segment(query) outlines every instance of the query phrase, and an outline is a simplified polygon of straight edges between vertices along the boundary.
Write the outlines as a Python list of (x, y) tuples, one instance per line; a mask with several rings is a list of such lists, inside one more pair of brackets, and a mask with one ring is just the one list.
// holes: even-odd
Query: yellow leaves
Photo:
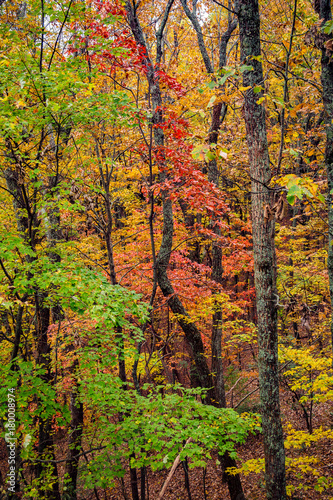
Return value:
[[(193, 306), (188, 310), (189, 316), (188, 321), (192, 321), (197, 323), (210, 322), (213, 314), (218, 310), (222, 310), (224, 320), (223, 323), (223, 330), (225, 331), (228, 338), (231, 336), (230, 344), (226, 341), (225, 348), (230, 348), (232, 342), (232, 348), (242, 342), (251, 342), (255, 333), (252, 336), (251, 324), (242, 319), (238, 319), (237, 315), (241, 314), (241, 309), (233, 302), (227, 294), (223, 293), (216, 294), (198, 298)], [(228, 320), (230, 316), (234, 318), (234, 315), (237, 319)], [(246, 332), (250, 332), (248, 337)], [(240, 334), (240, 331), (245, 332)]]
[(20, 100), (16, 101), (15, 105), (18, 109), (19, 108), (25, 107), (25, 103), (22, 99), (18, 99)]
[[(314, 357), (312, 353), (314, 352), (312, 348), (304, 348), (300, 349), (292, 347), (280, 346), (279, 355), (279, 360), (282, 362), (288, 361), (292, 361), (297, 364), (304, 369), (309, 370), (318, 370), (329, 369), (331, 365), (332, 361), (330, 358), (321, 357)], [(289, 373), (293, 373), (293, 369), (287, 372)]]
[(0, 62), (0, 66), (1, 66), (3, 65), (8, 67), (10, 64), (9, 60), (6, 58), (1, 61)]
[[(324, 430), (323, 427), (314, 430), (312, 434), (310, 434), (306, 431), (298, 431), (294, 429), (291, 424), (288, 424), (287, 431), (288, 435), (285, 441), (285, 449), (299, 449), (304, 450), (305, 447), (309, 447), (310, 445), (319, 441), (323, 439), (333, 439), (333, 430)], [(318, 459), (313, 459), (314, 461), (318, 461)], [(291, 459), (288, 460), (291, 461)]]
[(265, 467), (264, 460), (263, 458), (259, 458), (257, 459), (252, 459), (248, 460), (242, 464), (242, 466), (238, 468), (232, 467), (227, 469), (227, 472), (233, 475), (240, 474), (248, 475), (251, 473), (255, 473), (257, 474), (263, 472)]
[(313, 468), (312, 465), (318, 463), (318, 458), (314, 457), (309, 457), (305, 456), (305, 457), (301, 456), (303, 457), (292, 458), (288, 457), (286, 459), (286, 469), (291, 472), (293, 468), (296, 468), (298, 472), (299, 471), (300, 471), (305, 474), (309, 474), (309, 473), (315, 476), (318, 476), (319, 474), (318, 470)]
[(290, 386), (293, 391), (299, 390), (304, 391), (304, 395), (300, 399), (300, 403), (312, 400), (317, 403), (329, 400), (333, 397), (333, 376), (331, 372), (332, 361), (331, 357), (324, 357), (322, 354), (319, 356), (315, 354), (313, 348), (302, 348), (302, 349), (291, 347), (281, 346), (279, 350), (279, 358), (280, 362), (292, 362), (293, 366), (284, 372), (284, 376), (290, 378), (291, 384)]
[[(286, 457), (286, 471), (293, 479), (298, 478), (298, 485), (293, 480), (293, 484), (287, 485), (287, 491), (288, 495), (292, 495), (296, 491), (313, 491), (322, 492), (326, 491), (332, 486), (332, 482), (324, 476), (322, 476), (318, 467), (320, 463), (319, 457), (314, 456), (300, 456), (296, 457)], [(328, 430), (324, 431), (322, 428), (318, 429), (311, 435), (305, 431), (295, 431), (290, 424), (287, 430), (289, 434), (285, 442), (285, 447), (288, 451), (290, 448), (301, 450), (322, 439), (333, 439), (333, 430)], [(227, 468), (227, 472), (233, 475), (238, 474), (242, 474), (246, 476), (252, 473), (257, 474), (264, 472), (265, 464), (263, 458), (246, 460), (240, 467)], [(310, 485), (307, 479), (309, 475), (312, 476)]]
[(142, 353), (139, 358), (137, 370), (138, 375), (144, 376), (149, 375), (149, 377), (153, 378), (156, 382), (161, 383), (165, 383), (165, 378), (163, 374), (163, 365), (158, 352), (154, 351), (150, 356), (148, 353)]
[(266, 98), (267, 97), (263, 96), (259, 98), (256, 102), (258, 105), (262, 104), (262, 102), (264, 102)]
[[(314, 456), (301, 456), (297, 457), (286, 457), (286, 470), (290, 475), (290, 477), (297, 477), (299, 481), (298, 485), (287, 485), (287, 492), (290, 496), (298, 490), (302, 492), (309, 491), (323, 492), (328, 490), (333, 486), (333, 482), (328, 478), (322, 475), (320, 471), (315, 466), (320, 464), (320, 460)], [(308, 478), (310, 474), (312, 476), (309, 484)]]
[[(235, 330), (231, 338), (225, 343), (229, 346), (233, 346), (235, 347), (245, 343), (245, 344), (249, 344), (256, 345), (257, 343), (257, 329), (253, 324), (245, 322), (235, 321)], [(246, 326), (247, 333), (239, 333), (240, 328), (242, 325), (244, 330)]]

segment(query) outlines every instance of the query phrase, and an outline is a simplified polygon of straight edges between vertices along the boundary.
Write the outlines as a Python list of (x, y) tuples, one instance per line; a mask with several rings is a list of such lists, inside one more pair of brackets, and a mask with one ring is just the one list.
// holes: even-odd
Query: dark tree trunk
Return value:
[[(20, 156), (13, 146), (12, 142), (8, 139), (6, 143), (7, 147), (8, 157), (12, 159), (13, 167), (5, 169), (5, 177), (8, 189), (13, 197), (13, 205), (16, 217), (17, 227), (20, 234), (25, 243), (34, 250), (35, 244), (35, 236), (38, 224), (36, 212), (31, 205), (25, 191), (25, 186), (23, 182), (24, 176), (24, 170)], [(50, 323), (50, 310), (49, 306), (45, 306), (45, 294), (36, 289), (34, 295), (36, 324), (35, 325), (35, 337), (37, 349), (37, 363), (46, 370), (42, 377), (46, 384), (52, 386), (53, 380), (50, 363), (50, 347), (48, 341), (48, 330)], [(52, 430), (52, 417), (44, 418), (40, 418), (39, 422), (38, 441), (38, 452), (41, 459), (47, 452), (54, 461), (54, 448)], [(16, 317), (14, 345), (11, 358), (12, 360), (18, 355), (20, 342), (22, 333), (22, 325), (24, 308), (20, 306)], [(58, 480), (58, 475), (56, 463), (50, 462), (49, 469), (56, 480), (53, 482), (52, 491), (48, 493), (50, 500), (60, 500), (60, 496)], [(39, 461), (35, 469), (37, 479), (41, 476), (46, 465)], [(31, 262), (35, 257), (26, 256), (27, 262)], [(32, 277), (29, 271), (28, 276)]]
[[(83, 412), (83, 405), (78, 398), (78, 385), (75, 383), (72, 389), (70, 399), (70, 410), (71, 414), (70, 431), (68, 442), (68, 451), (66, 463), (66, 472), (68, 475), (69, 483), (67, 483), (67, 494), (69, 495), (68, 500), (77, 500), (77, 483), (79, 459), (77, 457), (81, 450), (84, 413)], [(73, 364), (72, 371), (74, 374), (74, 379), (76, 379), (76, 372), (79, 366), (78, 360), (76, 359)]]
[[(136, 468), (131, 468), (130, 466), (130, 477), (132, 496), (132, 500), (139, 500), (138, 485), (137, 472)], [(135, 458), (135, 455), (132, 455), (132, 458)]]
[[(38, 290), (35, 294), (36, 324), (36, 339), (38, 354), (37, 363), (45, 369), (45, 373), (41, 377), (49, 386), (53, 386), (53, 376), (51, 371), (50, 354), (50, 346), (48, 342), (48, 330), (50, 323), (50, 308), (44, 305), (45, 298)], [(50, 500), (60, 500), (57, 466), (55, 462), (54, 448), (52, 428), (52, 416), (45, 418), (40, 418), (39, 425), (38, 451), (39, 457), (43, 460), (46, 454), (50, 455), (52, 460), (48, 465), (52, 472), (52, 476), (57, 480), (53, 482), (52, 491), (47, 493)], [(39, 462), (36, 471), (36, 477), (40, 478), (46, 465), (42, 462)], [(41, 495), (43, 495), (43, 489), (41, 489)]]
[(263, 93), (253, 93), (254, 86), (263, 85), (262, 65), (260, 60), (252, 58), (260, 56), (261, 52), (260, 43), (260, 26), (259, 9), (257, 0), (240, 0), (238, 14), (240, 35), (242, 63), (253, 67), (252, 71), (246, 70), (243, 74), (243, 85), (253, 87), (245, 93), (244, 111), (249, 155), (250, 173), (252, 181), (251, 193), (253, 238), (254, 268), (258, 325), (258, 360), (262, 423), (264, 444), (265, 464), (266, 492), (268, 500), (286, 500), (285, 457), (279, 399), (278, 357), (276, 276), (275, 267), (274, 222), (265, 217), (265, 206), (270, 206), (272, 202), (272, 191), (268, 188), (271, 178), (270, 166), (267, 143), (265, 117), (265, 110), (262, 104), (256, 103)]
[[(331, 338), (333, 347), (333, 60), (331, 54), (327, 52), (324, 42), (322, 42), (321, 73), (322, 95), (325, 114), (326, 132), (326, 137), (325, 160), (328, 184), (328, 194), (327, 198), (328, 212), (329, 239), (328, 244), (328, 258), (327, 262), (329, 279), (329, 283), (331, 306)], [(332, 19), (331, 8), (331, 4), (330, 0), (320, 0), (320, 17), (324, 23)], [(332, 35), (327, 35), (327, 40), (332, 39)]]
[(190, 485), (189, 477), (188, 462), (187, 458), (186, 457), (184, 461), (182, 461), (182, 466), (184, 470), (185, 480), (185, 488), (187, 492), (188, 496), (188, 500), (192, 500)]

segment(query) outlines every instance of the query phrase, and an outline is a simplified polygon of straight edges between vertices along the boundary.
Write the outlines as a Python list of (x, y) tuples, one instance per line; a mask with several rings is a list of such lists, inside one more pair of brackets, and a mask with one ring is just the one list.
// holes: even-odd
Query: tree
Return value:
[[(330, 52), (331, 40), (330, 30), (332, 16), (331, 9), (331, 0), (321, 1), (314, 6), (322, 22), (322, 29), (327, 35), (322, 34), (318, 36), (319, 47), (321, 50), (321, 71), (322, 97), (325, 114), (326, 136), (325, 159), (325, 163), (327, 175), (328, 187), (328, 195), (327, 199), (328, 209), (328, 257), (327, 261), (331, 302), (331, 311), (333, 307), (333, 249), (332, 245), (333, 239), (333, 150), (333, 129), (332, 125), (333, 113), (333, 63)], [(331, 320), (331, 326), (332, 346), (333, 344), (333, 320)]]
[(243, 74), (243, 84), (246, 89), (244, 108), (251, 180), (251, 198), (254, 270), (258, 324), (258, 361), (260, 393), (265, 459), (266, 494), (269, 500), (286, 499), (285, 459), (279, 397), (278, 362), (277, 314), (276, 266), (274, 240), (274, 221), (265, 214), (265, 207), (272, 206), (273, 190), (269, 185), (271, 177), (266, 131), (265, 110), (261, 101), (262, 91), (255, 93), (255, 87), (264, 85), (261, 59), (259, 6), (256, 0), (240, 0), (238, 14), (239, 23), (242, 63), (248, 65)]

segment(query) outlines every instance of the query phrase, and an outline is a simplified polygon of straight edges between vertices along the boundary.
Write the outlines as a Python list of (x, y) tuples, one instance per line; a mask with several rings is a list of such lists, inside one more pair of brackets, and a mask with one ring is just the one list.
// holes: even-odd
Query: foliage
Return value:
[[(225, 65), (220, 67), (218, 46), (232, 18), (216, 3), (204, 0), (198, 7), (201, 28), (213, 69), (207, 73), (195, 33), (180, 4), (172, 4), (163, 36), (161, 61), (157, 62), (158, 33), (167, 3), (144, 1), (136, 12), (143, 31), (146, 49), (136, 41), (123, 4), (115, 0), (85, 2), (65, 0), (57, 2), (29, 0), (0, 3), (0, 220), (0, 319), (2, 398), (7, 399), (6, 385), (15, 388), (20, 487), (26, 498), (53, 498), (55, 487), (70, 498), (74, 474), (78, 474), (77, 499), (104, 489), (104, 496), (118, 495), (117, 478), (125, 478), (130, 469), (169, 470), (178, 454), (192, 468), (209, 466), (216, 451), (241, 461), (233, 471), (242, 475), (261, 472), (265, 465), (251, 439), (260, 439), (260, 418), (254, 414), (238, 414), (243, 404), (257, 409), (257, 325), (250, 198), (255, 182), (249, 175), (246, 131), (243, 121), (244, 97), (253, 91), (255, 101), (265, 106), (268, 145), (273, 175), (268, 187), (276, 195), (272, 206), (265, 207), (266, 221), (276, 220), (277, 272), (276, 306), (279, 324), (281, 398), (287, 457), (288, 495), (305, 493), (315, 500), (333, 488), (325, 467), (324, 447), (332, 438), (330, 418), (332, 394), (332, 357), (327, 259), (327, 181), (324, 169), (325, 127), (321, 97), (319, 37), (332, 35), (332, 21), (325, 23), (319, 36), (317, 16), (309, 2), (298, 4), (294, 27), (288, 2), (261, 5), (262, 55), (256, 59), (263, 64), (265, 79), (261, 86), (243, 87), (242, 74), (253, 70), (256, 60), (242, 64), (236, 27), (229, 42)], [(219, 328), (228, 409), (206, 404), (210, 387), (198, 388), (196, 356), (181, 325), (195, 325), (201, 338), (211, 383), (215, 388), (214, 345)], [(165, 295), (157, 282), (159, 251), (166, 232), (165, 203), (172, 204), (172, 248), (165, 271), (174, 291)], [(178, 296), (187, 314), (172, 312), (171, 301)], [(221, 249), (223, 274), (216, 275), (216, 248)], [(218, 136), (212, 141), (212, 123), (219, 108)], [(159, 107), (152, 104), (157, 86), (162, 94)], [(4, 406), (1, 410), (4, 437), (8, 415)], [(64, 467), (54, 468), (56, 460), (64, 460)], [(44, 445), (40, 442), (43, 432), (49, 433)], [(62, 449), (75, 459), (63, 458)], [(155, 140), (163, 133), (163, 144)]]
[[(178, 453), (183, 461), (187, 456), (190, 460), (190, 468), (206, 466), (207, 460), (211, 458), (210, 451), (217, 448), (221, 454), (227, 450), (236, 457), (235, 444), (244, 442), (248, 433), (260, 430), (260, 424), (257, 416), (245, 415), (239, 416), (234, 410), (213, 408), (203, 404), (196, 398), (203, 395), (201, 390), (186, 390), (179, 386), (158, 386), (154, 388), (145, 385), (142, 389), (146, 394), (141, 396), (134, 390), (123, 391), (121, 383), (103, 372), (96, 373), (91, 365), (91, 378), (86, 380), (82, 395), (83, 400), (92, 407), (99, 417), (95, 424), (100, 429), (98, 442), (104, 443), (103, 450), (83, 471), (87, 487), (92, 488), (96, 484), (96, 478), (102, 477), (105, 486), (117, 476), (126, 474), (122, 464), (125, 458), (130, 459), (132, 467), (150, 466), (153, 471), (171, 466)], [(121, 421), (114, 421), (114, 416), (120, 412), (123, 416)], [(91, 436), (95, 436), (95, 428), (90, 429)], [(183, 445), (188, 438), (193, 439), (184, 447)], [(112, 467), (105, 468), (107, 462)], [(89, 441), (94, 445), (93, 438)]]

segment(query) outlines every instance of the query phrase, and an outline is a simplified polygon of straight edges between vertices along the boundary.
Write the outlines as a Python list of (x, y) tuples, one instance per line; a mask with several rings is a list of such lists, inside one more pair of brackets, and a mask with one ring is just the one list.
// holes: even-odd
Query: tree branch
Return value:
[[(174, 461), (173, 465), (165, 481), (161, 491), (160, 492), (157, 500), (161, 500), (162, 499), (171, 480), (180, 462), (180, 454), (178, 454), (178, 455)], [(191, 436), (190, 438), (188, 438), (185, 444), (183, 449), (185, 448), (187, 444), (194, 440)]]

